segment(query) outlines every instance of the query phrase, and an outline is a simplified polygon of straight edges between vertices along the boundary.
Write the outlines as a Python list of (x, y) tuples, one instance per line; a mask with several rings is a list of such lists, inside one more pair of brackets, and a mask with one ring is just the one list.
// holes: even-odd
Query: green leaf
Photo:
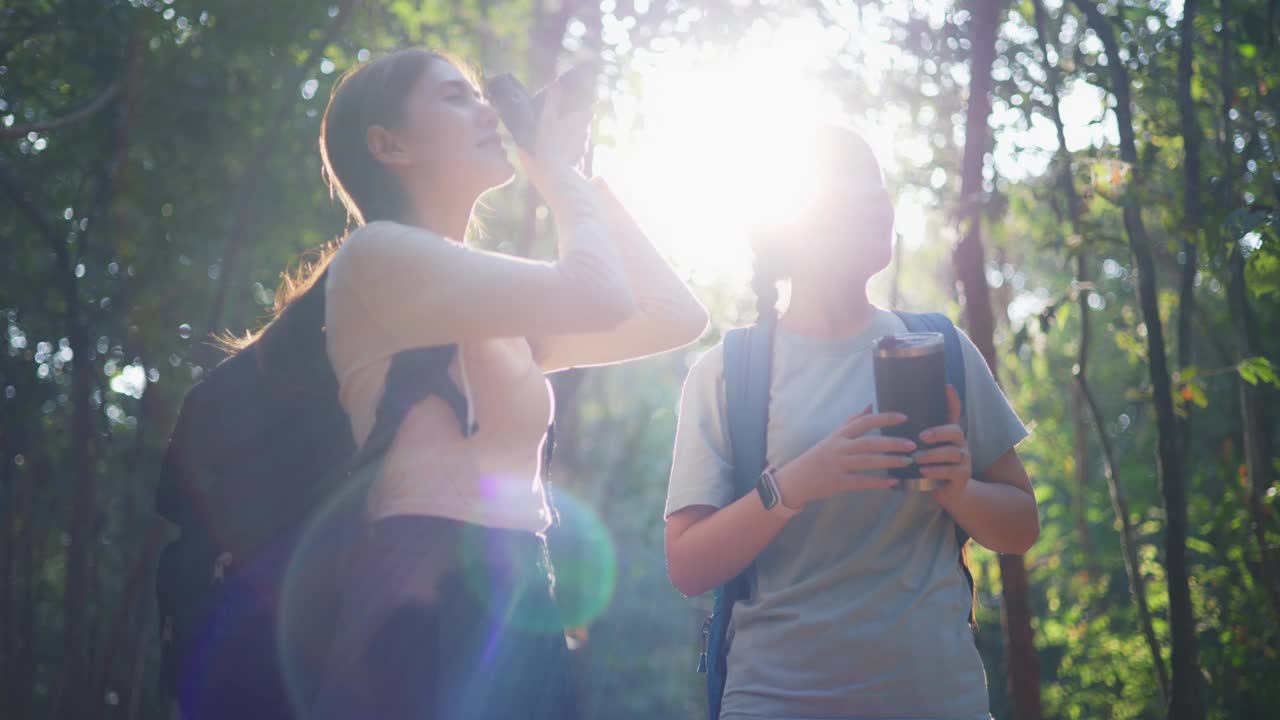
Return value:
[(1250, 291), (1259, 298), (1269, 295), (1280, 295), (1280, 257), (1273, 254), (1267, 254), (1259, 252), (1250, 257), (1247, 269), (1248, 275), (1247, 280)]
[(1280, 388), (1280, 378), (1274, 365), (1266, 357), (1256, 356), (1241, 360), (1237, 365), (1237, 369), (1242, 379), (1255, 386), (1260, 382)]
[(1237, 47), (1240, 53), (1245, 59), (1251, 59), (1255, 57), (1257, 53), (1257, 47), (1253, 44), (1242, 44)]
[(1187, 537), (1186, 542), (1187, 548), (1191, 550), (1211, 557), (1215, 555), (1215, 549), (1212, 544), (1202, 539), (1194, 537)]

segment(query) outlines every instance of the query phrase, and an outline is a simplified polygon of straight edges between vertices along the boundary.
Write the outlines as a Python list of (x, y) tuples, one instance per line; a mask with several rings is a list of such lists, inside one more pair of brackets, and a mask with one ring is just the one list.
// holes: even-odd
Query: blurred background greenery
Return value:
[[(560, 447), (553, 472), (564, 522), (557, 560), (589, 717), (699, 717), (704, 711), (697, 657), (706, 599), (681, 599), (664, 576), (661, 515), (680, 385), (687, 366), (727, 328), (753, 320), (744, 232), (760, 218), (754, 179), (794, 162), (795, 119), (843, 118), (872, 139), (899, 202), (896, 262), (875, 281), (875, 301), (887, 307), (948, 310), (976, 338), (1033, 435), (1019, 448), (1038, 491), (1043, 532), (1024, 559), (977, 553), (979, 636), (996, 718), (1274, 717), (1280, 710), (1280, 528), (1275, 441), (1280, 309), (1280, 238), (1277, 234), (1280, 1), (919, 1), (695, 2), (680, 0), (6, 0), (0, 4), (0, 311), (0, 704), (6, 717), (159, 717), (166, 711), (154, 683), (159, 648), (151, 587), (155, 548), (173, 532), (150, 509), (160, 458), (184, 391), (218, 360), (209, 334), (253, 327), (267, 314), (280, 273), (304, 252), (344, 234), (345, 217), (325, 193), (316, 149), (320, 116), (334, 80), (348, 67), (381, 51), (417, 45), (446, 49), (487, 72), (512, 71), (536, 86), (581, 57), (604, 61), (592, 169), (606, 176), (711, 310), (714, 326), (697, 346), (639, 363), (556, 375)], [(474, 243), (550, 258), (554, 228), (523, 180), (487, 195)]]

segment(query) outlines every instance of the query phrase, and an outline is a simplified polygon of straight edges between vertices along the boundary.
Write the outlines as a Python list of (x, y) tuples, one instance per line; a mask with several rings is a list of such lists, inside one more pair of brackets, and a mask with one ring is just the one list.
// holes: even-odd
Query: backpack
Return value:
[[(756, 481), (766, 464), (766, 443), (773, 339), (776, 319), (768, 318), (755, 325), (729, 330), (724, 337), (724, 372), (727, 413), (731, 448), (735, 499), (755, 492)], [(709, 720), (718, 720), (727, 673), (727, 632), (735, 602), (749, 597), (752, 565), (714, 591), (712, 612), (704, 621), (702, 628), (703, 650), (699, 658), (698, 671), (706, 674)], [(910, 332), (940, 332), (944, 338), (944, 351), (947, 382), (955, 387), (963, 408), (965, 398), (964, 361), (957, 328), (945, 315), (935, 313), (921, 314), (894, 311)], [(956, 524), (956, 534), (960, 550), (959, 562), (972, 593), (975, 583), (966, 562), (964, 549), (969, 536)], [(970, 625), (974, 624), (974, 613), (970, 610)]]
[[(301, 678), (318, 678), (341, 597), (337, 555), (352, 542), (359, 522), (330, 523), (335, 532), (324, 538), (326, 552), (307, 552), (320, 558), (305, 569), (309, 582), (305, 606), (288, 610), (308, 616), (297, 655), (309, 668), (281, 668), (277, 634), (282, 620), (279, 601), (287, 573), (299, 574), (295, 550), (319, 515), (333, 521), (334, 497), (357, 500), (345, 503), (348, 520), (356, 520), (378, 459), (390, 446), (407, 412), (433, 393), (449, 404), (467, 437), (479, 428), (467, 420), (466, 399), (447, 373), (458, 347), (451, 345), (404, 350), (393, 356), (370, 436), (357, 451), (347, 415), (338, 401), (338, 385), (326, 356), (283, 381), (266, 371), (256, 342), (218, 365), (186, 393), (165, 457), (156, 496), (156, 512), (180, 527), (180, 536), (161, 550), (156, 573), (156, 589), (162, 648), (159, 687), (182, 705), (185, 717), (291, 718), (298, 715), (296, 700), (315, 688), (297, 687)], [(319, 290), (297, 302), (323, 302), (323, 278)], [(554, 437), (549, 435), (543, 449), (544, 467), (549, 463)], [(310, 351), (325, 353), (322, 341)]]

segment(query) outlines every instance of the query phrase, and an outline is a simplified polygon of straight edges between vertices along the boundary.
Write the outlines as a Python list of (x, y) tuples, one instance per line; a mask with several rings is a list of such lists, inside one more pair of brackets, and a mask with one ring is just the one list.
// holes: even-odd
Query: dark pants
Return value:
[(551, 569), (544, 539), (532, 533), (493, 529), (440, 518), (405, 516), (379, 520), (364, 533), (346, 563), (344, 596), (324, 677), (311, 714), (329, 720), (351, 720), (355, 718), (481, 720), (488, 718), (577, 719), (578, 713), (562, 623), (553, 597)]

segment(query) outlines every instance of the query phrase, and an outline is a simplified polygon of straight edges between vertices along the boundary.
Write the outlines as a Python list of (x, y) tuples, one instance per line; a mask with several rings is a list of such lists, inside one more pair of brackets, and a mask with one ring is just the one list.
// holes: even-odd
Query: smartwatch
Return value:
[(773, 511), (777, 507), (782, 514), (788, 517), (795, 515), (798, 511), (788, 506), (783, 502), (777, 481), (776, 474), (777, 470), (772, 466), (767, 466), (761, 474), (756, 485), (756, 491), (766, 511)]

